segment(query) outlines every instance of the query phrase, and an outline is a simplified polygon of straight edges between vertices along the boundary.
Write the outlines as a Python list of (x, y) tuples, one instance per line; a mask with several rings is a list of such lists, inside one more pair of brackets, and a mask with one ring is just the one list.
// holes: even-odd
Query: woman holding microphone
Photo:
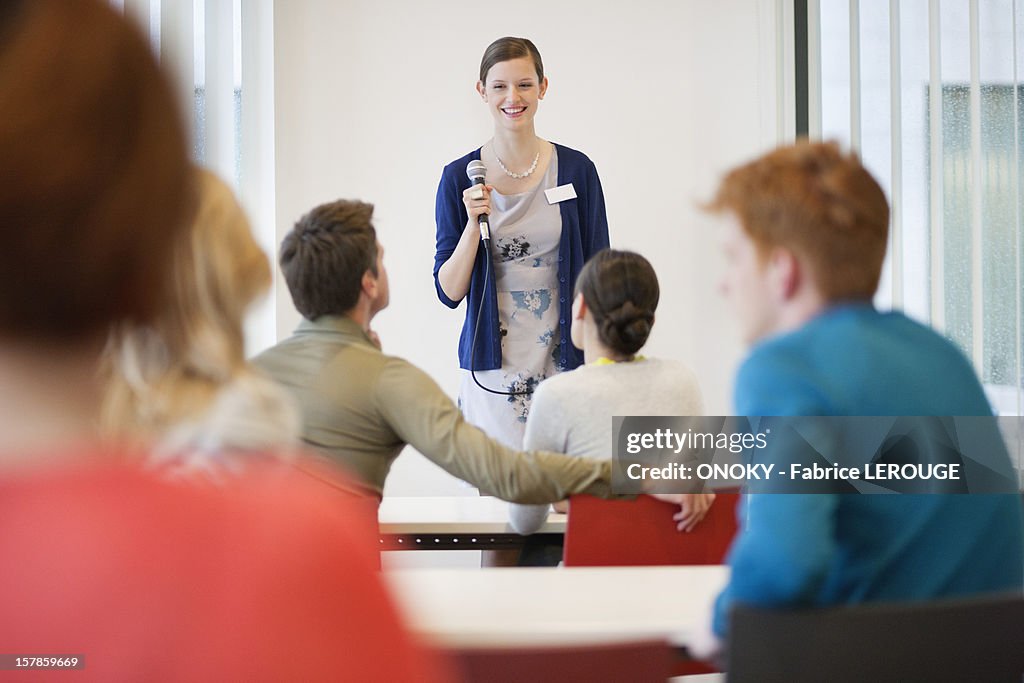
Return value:
[[(511, 447), (521, 447), (532, 391), (540, 381), (560, 371), (575, 368), (582, 362), (582, 355), (570, 342), (572, 294), (576, 279), (586, 260), (609, 244), (603, 193), (595, 166), (583, 153), (537, 137), (534, 118), (548, 87), (540, 54), (529, 39), (505, 37), (492, 42), (483, 55), (476, 89), (495, 123), (492, 139), (444, 167), (436, 198), (436, 246), (434, 275), (438, 298), (452, 309), (468, 296), (465, 322), (459, 343), (459, 366), (465, 370), (458, 400), (466, 419)], [(492, 246), (490, 259), (481, 244), (478, 216), (488, 214)], [(473, 185), (467, 173), (468, 164), (480, 160), (486, 168), (484, 185)]]

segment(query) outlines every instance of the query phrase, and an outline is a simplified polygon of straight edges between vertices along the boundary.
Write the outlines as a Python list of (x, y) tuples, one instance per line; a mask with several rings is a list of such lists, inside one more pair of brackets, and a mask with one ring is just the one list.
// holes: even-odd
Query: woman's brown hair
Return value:
[(538, 76), (538, 82), (543, 81), (544, 77), (544, 72), (542, 59), (538, 49), (532, 41), (526, 38), (504, 37), (496, 40), (487, 47), (481, 61), (479, 81), (486, 85), (486, 77), (492, 67), (496, 64), (518, 58), (528, 58), (532, 60)]
[(576, 295), (582, 294), (587, 306), (596, 324), (600, 340), (604, 345), (621, 354), (633, 355), (646, 343), (654, 322), (654, 315), (660, 296), (659, 284), (653, 268), (647, 259), (634, 252), (605, 249), (594, 255), (584, 266), (577, 280), (575, 291)]

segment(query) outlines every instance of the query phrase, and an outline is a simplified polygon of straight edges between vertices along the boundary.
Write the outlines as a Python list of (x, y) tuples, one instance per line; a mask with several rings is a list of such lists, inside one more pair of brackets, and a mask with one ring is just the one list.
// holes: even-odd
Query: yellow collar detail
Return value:
[[(613, 365), (619, 362), (603, 356), (588, 364), (590, 365), (597, 366)], [(620, 362), (632, 362), (645, 360), (644, 356), (638, 355), (634, 356), (634, 357)]]

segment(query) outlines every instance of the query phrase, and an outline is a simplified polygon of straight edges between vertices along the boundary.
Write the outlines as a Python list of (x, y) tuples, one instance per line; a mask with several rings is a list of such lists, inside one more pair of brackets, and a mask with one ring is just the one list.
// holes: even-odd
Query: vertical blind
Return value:
[[(155, 53), (172, 78), (193, 142), (194, 159), (235, 187), (250, 218), (256, 238), (268, 255), (276, 253), (274, 189), (273, 72), (273, 0), (111, 0), (111, 4), (136, 20), (149, 37)], [(273, 299), (270, 295), (251, 314), (246, 326), (247, 348), (253, 353), (276, 342)]]
[[(886, 190), (892, 205), (890, 247), (876, 304), (898, 309), (928, 324), (954, 341), (973, 363), (998, 414), (1021, 415), (1024, 402), (1022, 387), (1022, 238), (1024, 234), (1021, 205), (1024, 171), (1022, 68), (1024, 64), (1024, 0), (807, 0), (808, 94), (809, 137), (836, 140), (855, 149)], [(1021, 467), (1020, 441), (1010, 444)]]

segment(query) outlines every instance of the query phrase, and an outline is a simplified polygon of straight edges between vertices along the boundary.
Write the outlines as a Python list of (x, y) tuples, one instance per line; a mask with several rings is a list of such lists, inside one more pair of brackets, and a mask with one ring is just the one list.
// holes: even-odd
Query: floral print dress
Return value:
[[(476, 372), (477, 379), (486, 387), (502, 391), (531, 391), (544, 379), (558, 371), (556, 361), (559, 341), (558, 284), (557, 266), (561, 227), (559, 204), (548, 204), (543, 190), (557, 186), (557, 153), (554, 153), (545, 175), (537, 186), (525, 193), (508, 195), (492, 192), (492, 211), (491, 218), (493, 275), (495, 279), (502, 349), (502, 365), (500, 369)], [(469, 371), (464, 369), (460, 392), (459, 404), (466, 419), (509, 447), (521, 448), (532, 395), (512, 396), (492, 394), (481, 389), (475, 384)]]

